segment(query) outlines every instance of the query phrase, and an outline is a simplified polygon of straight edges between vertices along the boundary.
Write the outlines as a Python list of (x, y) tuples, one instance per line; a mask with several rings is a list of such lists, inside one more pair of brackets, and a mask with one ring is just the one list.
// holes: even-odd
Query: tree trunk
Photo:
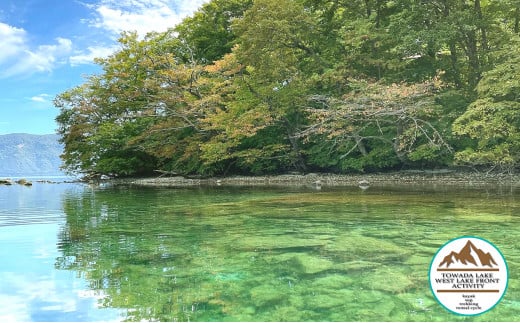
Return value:
[(400, 139), (399, 139), (403, 132), (404, 131), (402, 122), (399, 120), (397, 120), (396, 136), (394, 140), (393, 141), (393, 149), (401, 163), (405, 163), (406, 161), (405, 153), (402, 152), (400, 148)]
[[(462, 86), (462, 82), (460, 76), (460, 71), (458, 67), (458, 59), (456, 43), (454, 39), (450, 39), (449, 41), (450, 57), (450, 61), (452, 70), (453, 80), (457, 88), (461, 88)], [(449, 5), (447, 1), (443, 1), (443, 14), (444, 18), (448, 18), (450, 14), (450, 9)]]
[(370, 1), (371, 0), (365, 0), (366, 14), (366, 18), (370, 18), (371, 14), (372, 10), (371, 12)]
[(356, 144), (359, 150), (363, 156), (367, 156), (368, 154), (368, 152), (365, 145), (363, 141), (363, 138), (357, 134), (355, 134), (354, 137), (355, 141), (356, 139)]
[(470, 89), (474, 89), (478, 83), (481, 77), (479, 52), (478, 50), (477, 39), (475, 31), (468, 31), (465, 36), (465, 47), (469, 65), (470, 68), (468, 78), (469, 78), (468, 82), (470, 87)]
[(475, 4), (474, 6), (476, 14), (477, 15), (479, 28), (481, 32), (481, 45), (483, 50), (487, 51), (489, 47), (488, 45), (487, 32), (485, 26), (483, 25), (484, 21), (483, 20), (483, 16), (481, 7), (480, 0), (475, 0)]
[(449, 45), (450, 51), (450, 56), (451, 66), (452, 68), (453, 80), (457, 88), (461, 88), (462, 84), (460, 77), (460, 73), (458, 67), (458, 59), (456, 45), (454, 41), (450, 41)]
[(294, 127), (292, 126), (290, 121), (286, 118), (284, 118), (285, 126), (287, 133), (287, 137), (291, 145), (292, 152), (294, 153), (295, 157), (293, 161), (293, 163), (297, 169), (299, 171), (303, 172), (307, 172), (307, 167), (304, 159), (301, 152), (297, 138), (295, 135)]

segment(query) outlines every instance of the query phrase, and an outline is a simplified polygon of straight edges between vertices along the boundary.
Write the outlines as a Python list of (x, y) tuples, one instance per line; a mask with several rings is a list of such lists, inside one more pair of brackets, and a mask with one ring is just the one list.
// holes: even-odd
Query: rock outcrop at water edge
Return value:
[(13, 184), (12, 180), (8, 179), (0, 179), (0, 185), (13, 185)]

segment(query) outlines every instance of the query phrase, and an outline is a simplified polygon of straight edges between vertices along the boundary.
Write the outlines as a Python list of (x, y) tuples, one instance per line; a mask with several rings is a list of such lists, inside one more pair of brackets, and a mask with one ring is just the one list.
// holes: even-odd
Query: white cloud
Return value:
[[(115, 52), (120, 47), (114, 44), (114, 40), (124, 31), (136, 31), (142, 38), (146, 33), (154, 31), (161, 32), (173, 27), (210, 0), (100, 0), (97, 4), (85, 5), (94, 11), (95, 19), (89, 20), (83, 19), (79, 22), (87, 23), (90, 27), (101, 29), (110, 38), (105, 45), (98, 40), (98, 45), (87, 45), (86, 49), (74, 50), (72, 40), (65, 38), (56, 38), (54, 43), (35, 46), (29, 43), (30, 36), (24, 29), (11, 26), (0, 21), (0, 79), (18, 75), (28, 75), (40, 72), (50, 72), (57, 66), (68, 63), (73, 66), (84, 64), (91, 64), (96, 57), (103, 58)], [(35, 97), (34, 101), (41, 102), (41, 98)]]
[(17, 54), (20, 48), (24, 46), (25, 41), (26, 33), (23, 29), (17, 28), (0, 22), (0, 39), (2, 39), (2, 43), (0, 47), (0, 64), (1, 64)]
[(84, 64), (89, 64), (93, 62), (95, 58), (104, 58), (115, 52), (120, 46), (115, 45), (113, 46), (89, 46), (86, 51), (82, 52), (78, 52), (74, 55), (69, 58), (70, 63), (74, 66)]
[[(94, 20), (82, 20), (83, 23), (87, 23), (92, 27), (98, 28), (108, 33), (113, 41), (120, 36), (121, 32), (126, 31), (136, 31), (141, 38), (151, 31), (163, 32), (179, 23), (186, 17), (192, 14), (209, 0), (101, 0), (96, 4), (86, 6), (93, 10), (96, 17)], [(119, 45), (104, 45), (89, 46), (86, 50), (78, 51), (70, 57), (70, 64), (74, 66), (84, 64), (91, 64), (95, 58), (105, 58), (119, 49)]]
[(31, 97), (30, 100), (36, 102), (40, 102), (44, 103), (48, 102), (48, 99), (52, 96), (48, 94), (39, 94), (39, 95)]
[(25, 321), (27, 322), (31, 320), (30, 313), (28, 313), (28, 307), (25, 302), (25, 298), (21, 296), (1, 295), (0, 293), (0, 302), (4, 305), (0, 309), (0, 320), (3, 322), (20, 322)]
[(50, 44), (40, 45), (35, 48), (31, 48), (27, 38), (27, 34), (25, 30), (8, 25), (4, 23), (0, 23), (0, 39), (2, 39), (0, 46), (0, 78), (3, 78), (18, 75), (28, 75), (37, 72), (50, 72), (59, 63), (66, 62), (66, 58), (72, 49), (72, 44), (71, 40), (64, 38), (56, 38), (54, 44)]
[(191, 14), (195, 11), (204, 3), (208, 2), (208, 0), (179, 0), (175, 1), (171, 0), (102, 0), (99, 4), (94, 6), (94, 8), (98, 16), (92, 23), (93, 26), (104, 29), (115, 35), (119, 35), (123, 31), (137, 31), (140, 36), (144, 36), (146, 33), (154, 31), (160, 32), (165, 31), (179, 23), (187, 16)]

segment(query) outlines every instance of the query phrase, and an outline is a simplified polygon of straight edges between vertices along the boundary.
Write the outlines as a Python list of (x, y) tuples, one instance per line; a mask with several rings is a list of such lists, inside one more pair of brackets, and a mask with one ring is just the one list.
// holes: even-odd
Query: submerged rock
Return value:
[(282, 301), (287, 297), (286, 293), (281, 292), (279, 286), (269, 285), (262, 285), (255, 287), (250, 290), (251, 299), (256, 307), (261, 307), (278, 303)]
[(415, 285), (411, 277), (405, 271), (394, 268), (388, 267), (381, 267), (377, 269), (364, 275), (362, 282), (364, 286), (369, 289), (373, 289), (393, 293), (400, 293), (410, 289)]
[(289, 235), (278, 235), (274, 236), (253, 236), (243, 237), (234, 241), (233, 245), (235, 249), (246, 250), (269, 250), (293, 248), (308, 248), (324, 246), (327, 242), (321, 239), (312, 239), (300, 238)]
[(277, 306), (269, 318), (270, 321), (285, 322), (291, 322), (302, 321), (306, 319), (305, 315), (302, 311), (291, 306)]
[(361, 319), (359, 320), (366, 321), (381, 321), (381, 322), (390, 320), (391, 321), (395, 321), (395, 319), (389, 319), (389, 317), (395, 309), (396, 305), (391, 298), (388, 298), (377, 304), (377, 306), (367, 306), (360, 309), (357, 313)]
[(417, 294), (411, 293), (402, 293), (395, 296), (404, 302), (408, 306), (414, 310), (420, 310), (425, 311), (432, 307), (437, 305), (436, 301), (431, 297), (418, 293)]
[(306, 299), (308, 306), (313, 308), (317, 308), (321, 310), (326, 309), (336, 309), (345, 306), (349, 304), (349, 300), (353, 299), (355, 295), (355, 290), (344, 290), (336, 290), (338, 291), (331, 290), (327, 293), (322, 293), (316, 294), (312, 296), (307, 296)]
[(318, 278), (312, 282), (311, 287), (312, 285), (312, 290), (325, 290), (329, 289), (332, 290), (336, 290), (351, 287), (355, 280), (351, 277), (346, 275), (336, 274), (331, 274)]
[(381, 239), (350, 233), (339, 236), (332, 242), (326, 246), (326, 250), (337, 253), (337, 256), (346, 260), (359, 260), (368, 259), (371, 261), (380, 261), (392, 259), (401, 260), (406, 258), (410, 255), (410, 251), (403, 248), (391, 242)]
[(334, 265), (334, 269), (350, 272), (348, 271), (363, 271), (373, 269), (382, 266), (382, 264), (377, 262), (364, 261), (360, 260), (358, 261), (353, 261), (342, 263), (336, 264)]
[(32, 182), (28, 181), (25, 179), (20, 179), (16, 181), (17, 184), (27, 186), (32, 186)]
[(13, 185), (13, 181), (9, 179), (0, 179), (0, 185)]
[(304, 254), (298, 254), (289, 260), (289, 264), (293, 266), (298, 271), (302, 273), (309, 274), (314, 274), (328, 270), (332, 269), (334, 264), (332, 261), (319, 257), (303, 253)]

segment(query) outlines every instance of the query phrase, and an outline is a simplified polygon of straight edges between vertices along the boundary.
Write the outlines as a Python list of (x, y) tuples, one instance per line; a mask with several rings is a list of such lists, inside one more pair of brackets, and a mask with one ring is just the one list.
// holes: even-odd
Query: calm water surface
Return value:
[[(212, 188), (200, 189), (152, 189), (121, 187), (93, 187), (77, 184), (36, 184), (31, 187), (0, 185), (0, 321), (120, 321), (124, 320), (203, 321), (516, 321), (520, 314), (520, 282), (518, 272), (520, 261), (520, 192), (497, 189), (466, 191), (462, 190), (400, 189), (353, 188), (313, 190), (309, 188), (295, 189)], [(509, 266), (510, 280), (505, 297), (494, 309), (480, 316), (464, 317), (449, 313), (434, 300), (429, 289), (428, 272), (430, 262), (438, 248), (449, 240), (462, 235), (476, 235), (493, 242), (502, 252)]]

